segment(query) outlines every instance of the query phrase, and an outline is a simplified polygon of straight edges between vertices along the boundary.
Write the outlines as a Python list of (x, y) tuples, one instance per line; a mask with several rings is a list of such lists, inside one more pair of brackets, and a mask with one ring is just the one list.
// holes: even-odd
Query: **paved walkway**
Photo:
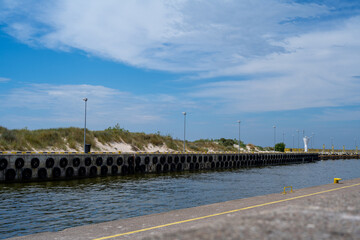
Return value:
[(12, 239), (34, 239), (38, 240), (59, 239), (137, 239), (156, 240), (175, 239), (179, 240), (214, 239), (329, 239), (360, 239), (360, 178), (344, 181), (339, 184), (331, 184), (301, 189), (294, 189), (294, 192), (284, 195), (280, 193), (213, 204), (132, 218), (66, 229), (62, 231), (53, 233), (47, 232)]

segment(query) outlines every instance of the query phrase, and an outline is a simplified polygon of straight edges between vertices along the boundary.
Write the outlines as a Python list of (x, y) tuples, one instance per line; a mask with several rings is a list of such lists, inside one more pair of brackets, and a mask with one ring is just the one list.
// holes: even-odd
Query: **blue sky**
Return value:
[(95, 130), (104, 129), (117, 123), (131, 131), (158, 132), (182, 139), (183, 125), (183, 111), (187, 112), (187, 137), (192, 140), (203, 138), (237, 138), (238, 129), (237, 120), (241, 120), (241, 139), (248, 143), (265, 146), (273, 145), (273, 124), (277, 126), (277, 142), (282, 141), (284, 132), (287, 146), (297, 145), (297, 129), (304, 130), (307, 136), (314, 134), (313, 145), (318, 148), (325, 144), (329, 146), (332, 136), (336, 148), (354, 148), (355, 140), (360, 144), (360, 40), (360, 1), (290, 1), (270, 0), (216, 1), (202, 0), (142, 1), (42, 0), (16, 1), (0, 0), (0, 125), (11, 129), (25, 127), (32, 129), (75, 126), (83, 127), (84, 97), (88, 97), (88, 128)]

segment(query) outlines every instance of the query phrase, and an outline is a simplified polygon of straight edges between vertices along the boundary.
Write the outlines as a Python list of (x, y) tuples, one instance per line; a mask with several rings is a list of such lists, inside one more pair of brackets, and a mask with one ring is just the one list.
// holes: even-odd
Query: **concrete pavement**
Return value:
[(360, 239), (360, 178), (351, 180), (343, 181), (339, 184), (331, 184), (301, 189), (294, 189), (294, 193), (281, 194), (282, 189), (279, 189), (279, 193), (213, 204), (132, 218), (66, 229), (62, 231), (53, 233), (48, 232), (11, 239), (99, 239), (137, 239), (152, 240), (175, 239), (181, 240), (194, 239), (328, 239)]

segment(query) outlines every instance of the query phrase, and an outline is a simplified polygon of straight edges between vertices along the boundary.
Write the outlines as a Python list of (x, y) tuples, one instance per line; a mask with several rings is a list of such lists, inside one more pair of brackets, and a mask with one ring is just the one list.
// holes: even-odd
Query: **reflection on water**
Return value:
[(284, 186), (292, 185), (295, 189), (330, 183), (335, 176), (344, 179), (360, 178), (360, 160), (337, 160), (335, 161), (322, 161), (314, 163), (221, 171), (209, 171), (124, 177), (122, 176), (65, 181), (33, 183), (0, 184), (0, 239), (46, 231), (57, 231), (71, 227), (149, 214), (219, 202), (235, 199), (280, 192)]

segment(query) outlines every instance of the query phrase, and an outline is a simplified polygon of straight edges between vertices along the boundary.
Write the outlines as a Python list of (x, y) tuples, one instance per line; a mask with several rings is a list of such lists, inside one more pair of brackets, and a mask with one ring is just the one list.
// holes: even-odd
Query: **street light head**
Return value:
[(183, 115), (186, 115), (186, 112), (182, 112)]
[(273, 127), (274, 128), (276, 128), (275, 124)]
[(87, 98), (83, 98), (83, 102), (84, 100), (85, 102), (89, 99)]
[(236, 122), (240, 124), (242, 122), (239, 120)]

